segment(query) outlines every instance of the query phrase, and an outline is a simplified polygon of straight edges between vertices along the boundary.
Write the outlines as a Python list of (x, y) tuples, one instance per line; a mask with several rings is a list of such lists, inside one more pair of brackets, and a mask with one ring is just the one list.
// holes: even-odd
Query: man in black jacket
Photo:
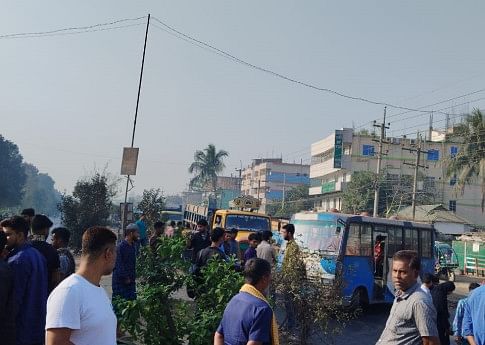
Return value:
[(210, 246), (211, 244), (210, 235), (208, 232), (208, 222), (204, 219), (202, 219), (197, 222), (197, 232), (193, 235), (189, 241), (188, 246), (189, 249), (192, 249), (192, 262), (194, 265), (197, 259), (198, 254), (201, 250)]
[(206, 265), (210, 259), (214, 257), (219, 259), (226, 260), (227, 257), (221, 248), (220, 248), (224, 240), (225, 231), (221, 228), (215, 228), (212, 232), (210, 237), (211, 241), (211, 245), (208, 247), (201, 250), (198, 255), (196, 261), (196, 265), (199, 270)]

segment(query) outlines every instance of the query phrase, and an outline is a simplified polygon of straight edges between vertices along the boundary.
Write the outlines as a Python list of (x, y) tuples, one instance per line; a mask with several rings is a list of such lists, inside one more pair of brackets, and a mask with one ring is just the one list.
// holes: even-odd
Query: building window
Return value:
[(363, 150), (362, 152), (363, 156), (374, 156), (375, 152), (374, 150), (374, 146), (372, 145), (363, 145)]
[(456, 200), (449, 200), (449, 210), (455, 212), (456, 212)]
[(439, 159), (439, 150), (429, 150), (427, 154), (427, 160), (432, 161), (438, 161)]
[(457, 176), (456, 175), (452, 175), (454, 176), (450, 179), (450, 186), (454, 186), (456, 184), (457, 180)]
[(451, 158), (453, 158), (457, 155), (458, 151), (458, 147), (456, 146), (451, 146), (450, 149), (450, 154)]

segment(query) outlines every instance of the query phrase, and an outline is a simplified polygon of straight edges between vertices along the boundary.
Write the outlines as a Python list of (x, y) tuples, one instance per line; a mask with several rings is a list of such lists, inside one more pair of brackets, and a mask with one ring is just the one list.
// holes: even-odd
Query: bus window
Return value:
[(388, 236), (388, 257), (393, 257), (394, 253), (402, 249), (402, 229), (399, 227), (392, 227), (388, 226), (387, 228)]
[(372, 228), (370, 225), (366, 224), (362, 224), (361, 227), (361, 237), (360, 242), (361, 256), (372, 256)]
[(349, 227), (349, 233), (347, 241), (346, 251), (346, 255), (353, 256), (372, 256), (372, 246), (371, 227), (367, 225), (363, 224), (358, 224), (352, 223)]
[(419, 254), (418, 239), (418, 230), (416, 229), (412, 229), (409, 228), (405, 229), (405, 234), (404, 249), (417, 251)]
[(421, 242), (420, 240), (421, 249), (420, 253), (421, 257), (432, 257), (431, 244), (431, 234), (430, 230), (421, 229), (419, 232), (420, 234)]

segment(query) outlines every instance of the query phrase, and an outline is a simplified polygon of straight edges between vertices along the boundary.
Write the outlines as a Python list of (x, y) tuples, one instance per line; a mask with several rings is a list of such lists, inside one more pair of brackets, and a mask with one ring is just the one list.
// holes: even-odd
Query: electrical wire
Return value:
[[(146, 18), (144, 15), (143, 17), (131, 18), (126, 18), (109, 22), (101, 23), (96, 24), (87, 26), (71, 27), (53, 30), (47, 31), (16, 33), (0, 35), (0, 39), (11, 39), (27, 37), (37, 37), (46, 36), (68, 32), (73, 31), (78, 31), (89, 30), (107, 26), (110, 26), (126, 22), (133, 21), (137, 21)], [(97, 31), (96, 29), (91, 31)]]
[[(485, 89), (481, 89), (479, 90), (473, 91), (466, 94), (447, 99), (439, 102), (418, 107), (417, 109), (423, 109), (448, 102), (465, 97), (479, 93), (484, 92), (485, 90)], [(394, 117), (413, 112), (414, 111), (405, 111), (395, 114), (391, 114), (386, 116), (386, 120)], [(359, 129), (364, 127), (368, 125), (372, 125), (373, 123), (373, 119), (372, 121), (366, 122), (356, 127), (355, 128), (355, 129)], [(446, 108), (444, 109), (449, 109), (459, 105), (454, 105)], [(427, 114), (432, 114), (434, 110), (429, 110)], [(421, 114), (418, 116), (422, 116), (426, 115), (426, 114)]]
[[(152, 18), (164, 27), (180, 36), (184, 37), (186, 42), (198, 44), (194, 44), (199, 47), (201, 45), (209, 49), (210, 51), (215, 52), (231, 60), (246, 66), (273, 76), (305, 87), (335, 95), (344, 98), (376, 105), (386, 106), (391, 108), (428, 113), (430, 112), (397, 105), (385, 102), (372, 100), (364, 97), (350, 95), (328, 88), (320, 87), (282, 74), (269, 69), (248, 62), (212, 45), (182, 32), (167, 24), (158, 18), (154, 16)], [(446, 112), (442, 114), (448, 115)]]

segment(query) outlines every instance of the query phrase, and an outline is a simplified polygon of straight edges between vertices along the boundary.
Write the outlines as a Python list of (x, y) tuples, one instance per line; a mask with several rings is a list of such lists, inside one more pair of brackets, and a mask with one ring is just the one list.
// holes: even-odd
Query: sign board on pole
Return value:
[(123, 155), (121, 169), (121, 175), (132, 175), (130, 176), (136, 175), (137, 161), (138, 158), (139, 148), (136, 148), (127, 147), (123, 148)]
[(334, 168), (342, 168), (342, 161), (343, 141), (343, 131), (341, 130), (336, 130), (335, 133), (334, 155), (334, 165), (333, 163)]

